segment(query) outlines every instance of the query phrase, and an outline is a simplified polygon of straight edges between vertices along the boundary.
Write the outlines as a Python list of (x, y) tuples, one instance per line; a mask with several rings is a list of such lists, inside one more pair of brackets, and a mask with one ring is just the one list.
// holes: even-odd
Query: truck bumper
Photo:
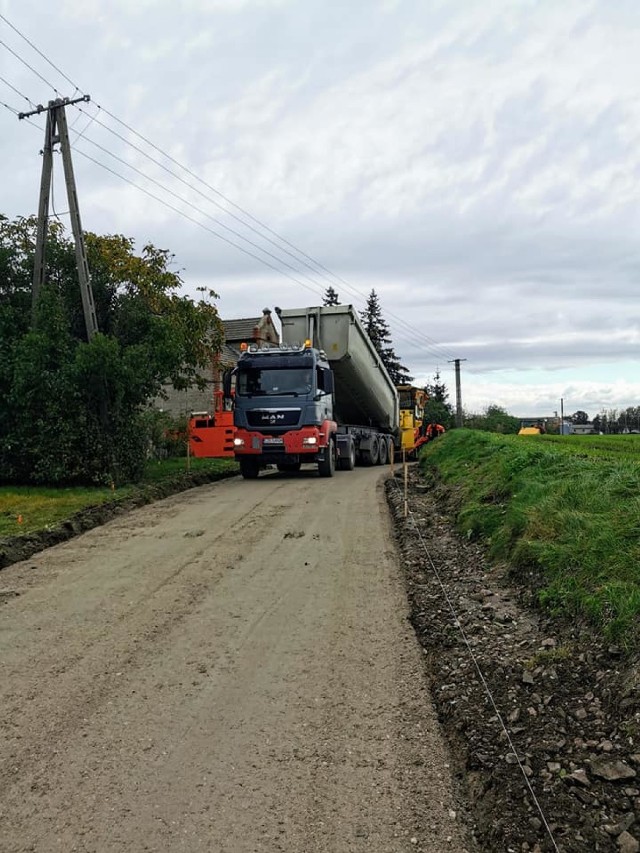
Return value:
[(236, 457), (241, 456), (249, 456), (260, 457), (263, 464), (276, 463), (285, 459), (292, 462), (312, 463), (324, 458), (324, 454), (329, 442), (331, 434), (335, 431), (335, 424), (326, 421), (321, 427), (311, 426), (279, 434), (268, 434), (237, 428), (234, 440), (234, 449)]

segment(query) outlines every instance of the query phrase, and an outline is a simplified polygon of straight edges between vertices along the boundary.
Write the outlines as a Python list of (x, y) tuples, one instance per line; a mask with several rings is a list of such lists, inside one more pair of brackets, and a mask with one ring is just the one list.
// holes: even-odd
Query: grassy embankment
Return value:
[[(141, 483), (121, 487), (113, 490), (106, 487), (84, 488), (60, 488), (1, 486), (0, 491), (0, 538), (35, 532), (65, 520), (81, 510), (115, 500), (132, 497), (142, 489), (159, 485), (167, 481), (179, 480), (187, 474), (185, 457), (150, 462)], [(237, 465), (232, 459), (205, 459), (191, 458), (190, 463), (191, 474), (218, 473), (237, 470)]]
[(501, 436), (478, 431), (454, 430), (428, 447), (420, 462), (427, 477), (435, 465), (439, 481), (455, 487), (461, 501), (456, 520), (463, 534), (485, 541), (492, 559), (506, 561), (517, 569), (536, 569), (543, 579), (538, 598), (543, 605), (566, 615), (586, 618), (606, 636), (628, 647), (638, 647), (640, 636), (640, 436)]

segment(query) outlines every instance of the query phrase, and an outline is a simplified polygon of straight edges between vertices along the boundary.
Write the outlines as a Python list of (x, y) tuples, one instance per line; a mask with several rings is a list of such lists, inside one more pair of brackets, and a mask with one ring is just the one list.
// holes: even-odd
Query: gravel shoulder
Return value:
[(2, 751), (0, 755), (0, 848), (4, 851), (239, 851), (302, 851), (316, 853), (470, 850), (448, 752), (431, 705), (422, 652), (414, 637), (385, 501), (382, 472), (364, 469), (328, 480), (271, 474), (251, 484), (236, 478), (182, 493), (132, 512), (4, 570), (0, 575), (0, 686)]
[(402, 557), (414, 628), (424, 649), (433, 700), (459, 776), (464, 782), (470, 807), (469, 819), (481, 848), (490, 851), (618, 851), (634, 853), (640, 849), (640, 670), (637, 659), (623, 655), (620, 649), (598, 641), (586, 625), (549, 618), (535, 606), (535, 575), (516, 575), (506, 566), (489, 565), (480, 546), (462, 539), (452, 527), (456, 495), (437, 485), (426, 485), (414, 465), (409, 475), (409, 516), (405, 519), (402, 481), (388, 480), (387, 493)]

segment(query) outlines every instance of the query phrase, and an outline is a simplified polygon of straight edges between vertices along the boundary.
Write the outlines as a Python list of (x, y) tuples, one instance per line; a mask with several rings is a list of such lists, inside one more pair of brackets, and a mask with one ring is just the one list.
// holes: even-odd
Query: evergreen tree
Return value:
[(362, 315), (362, 320), (364, 327), (376, 350), (380, 356), (392, 380), (395, 385), (407, 384), (411, 382), (413, 378), (402, 364), (395, 352), (392, 344), (388, 325), (382, 314), (382, 311), (377, 293), (373, 288), (367, 300), (365, 309)]
[(326, 290), (323, 299), (323, 306), (334, 306), (340, 304), (339, 299), (339, 295), (331, 285), (329, 285)]
[(449, 394), (445, 383), (441, 381), (440, 371), (436, 370), (433, 382), (426, 384), (424, 389), (429, 397), (425, 407), (424, 414), (425, 422), (432, 422), (439, 423), (448, 429), (452, 428), (455, 424), (455, 419), (452, 406), (449, 402), (448, 398)]

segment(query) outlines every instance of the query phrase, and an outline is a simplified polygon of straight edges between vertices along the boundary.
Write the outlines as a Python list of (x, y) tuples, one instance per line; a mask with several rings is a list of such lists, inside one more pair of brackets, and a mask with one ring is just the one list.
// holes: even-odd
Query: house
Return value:
[(159, 397), (153, 402), (155, 407), (175, 417), (190, 416), (192, 412), (212, 412), (214, 407), (214, 392), (222, 389), (222, 376), (225, 370), (234, 367), (240, 354), (240, 344), (253, 342), (263, 345), (277, 345), (280, 341), (279, 334), (273, 322), (270, 308), (265, 308), (261, 317), (227, 320), (222, 322), (224, 334), (224, 343), (218, 359), (211, 365), (211, 369), (203, 374), (207, 385), (203, 390), (196, 387), (179, 391), (168, 385), (163, 387), (167, 399)]
[(589, 422), (581, 424), (573, 423), (571, 426), (571, 435), (590, 435), (596, 433), (592, 422)]

